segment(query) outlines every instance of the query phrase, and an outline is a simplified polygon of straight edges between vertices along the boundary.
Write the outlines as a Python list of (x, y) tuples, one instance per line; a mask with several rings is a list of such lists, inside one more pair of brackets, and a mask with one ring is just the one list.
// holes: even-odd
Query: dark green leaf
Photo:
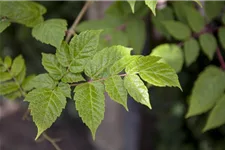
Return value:
[(222, 11), (223, 6), (224, 8), (224, 2), (222, 1), (206, 1), (204, 5), (205, 11), (206, 14), (208, 18), (208, 22), (209, 22), (216, 17), (219, 16), (219, 15)]
[(214, 66), (209, 66), (201, 73), (200, 74), (198, 78), (195, 82), (190, 99), (190, 104), (188, 112), (186, 116), (187, 117), (189, 117), (197, 115), (205, 112), (211, 109), (219, 98), (224, 92), (225, 88), (225, 72)]
[(219, 40), (224, 50), (225, 50), (225, 27), (221, 27), (218, 32), (218, 34)]
[(202, 34), (199, 38), (200, 44), (204, 53), (205, 53), (210, 60), (212, 60), (217, 47), (217, 42), (215, 38), (212, 34), (206, 33), (204, 34)]
[(184, 42), (184, 48), (185, 58), (186, 66), (188, 66), (194, 62), (195, 62), (199, 54), (199, 52), (200, 48), (198, 43), (197, 40), (196, 40), (192, 38)]

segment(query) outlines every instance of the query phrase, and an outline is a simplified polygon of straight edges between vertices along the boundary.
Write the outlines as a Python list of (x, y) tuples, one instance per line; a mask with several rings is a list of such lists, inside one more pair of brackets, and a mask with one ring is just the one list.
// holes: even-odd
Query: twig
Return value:
[(221, 65), (221, 67), (225, 72), (225, 62), (219, 48), (217, 46), (216, 54), (217, 52), (217, 56)]
[(61, 148), (56, 144), (57, 140), (55, 140), (50, 137), (45, 133), (45, 132), (41, 135), (54, 146), (56, 150), (61, 150)]
[(86, 2), (82, 9), (78, 15), (74, 22), (68, 31), (67, 30), (66, 42), (70, 42), (69, 41), (71, 37), (75, 32), (75, 29), (78, 24), (84, 15), (90, 5), (91, 5), (92, 1), (86, 1)]

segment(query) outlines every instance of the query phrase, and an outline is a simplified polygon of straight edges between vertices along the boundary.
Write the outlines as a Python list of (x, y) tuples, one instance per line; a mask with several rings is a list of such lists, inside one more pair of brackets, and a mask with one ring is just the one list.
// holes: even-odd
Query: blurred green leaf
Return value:
[(205, 11), (206, 14), (208, 18), (208, 22), (209, 22), (216, 17), (222, 12), (222, 8), (224, 7), (224, 2), (222, 1), (206, 1), (204, 5)]
[(145, 0), (145, 3), (150, 9), (153, 13), (155, 15), (156, 15), (155, 10), (156, 10), (157, 0)]
[(198, 115), (207, 111), (211, 109), (219, 98), (224, 92), (225, 88), (225, 72), (224, 72), (217, 67), (215, 66), (208, 66), (204, 71), (200, 73), (197, 80), (195, 81), (190, 100), (190, 105), (188, 111), (188, 112), (186, 115), (187, 118), (193, 116)]
[(192, 38), (184, 42), (184, 50), (186, 66), (188, 66), (192, 64), (192, 63), (196, 61), (196, 60), (199, 55), (200, 46), (199, 45), (197, 41), (198, 40), (196, 40)]
[(220, 27), (218, 33), (219, 40), (221, 45), (222, 45), (222, 46), (225, 51), (225, 27)]
[(9, 94), (18, 90), (19, 88), (19, 86), (13, 81), (9, 81), (11, 82), (4, 82), (0, 84), (0, 95), (4, 95)]
[(10, 26), (11, 23), (8, 21), (7, 20), (3, 21), (1, 19), (0, 24), (0, 33), (4, 31), (8, 26)]
[(199, 40), (199, 41), (203, 51), (209, 59), (210, 60), (212, 60), (217, 47), (217, 42), (215, 38), (212, 34), (208, 33), (207, 33), (200, 35)]
[(21, 71), (22, 73), (24, 66), (25, 68), (25, 63), (23, 57), (20, 55), (16, 57), (13, 61), (11, 68), (11, 73), (13, 76), (17, 76)]

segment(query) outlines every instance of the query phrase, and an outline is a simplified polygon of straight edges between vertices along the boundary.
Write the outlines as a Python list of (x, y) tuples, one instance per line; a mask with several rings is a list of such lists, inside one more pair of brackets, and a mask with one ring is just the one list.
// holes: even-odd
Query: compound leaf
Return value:
[(202, 48), (203, 51), (210, 60), (212, 60), (217, 47), (217, 42), (215, 38), (212, 34), (206, 33), (204, 34), (202, 34), (199, 38), (200, 44)]
[(185, 58), (186, 66), (188, 66), (192, 64), (192, 63), (196, 61), (196, 60), (199, 55), (200, 46), (199, 45), (197, 41), (198, 40), (196, 40), (192, 38), (184, 42), (184, 48)]
[(134, 74), (135, 75), (129, 75), (125, 76), (124, 81), (124, 85), (128, 92), (134, 99), (136, 101), (141, 104), (145, 105), (151, 109), (151, 107), (149, 97), (148, 90), (146, 86), (145, 86), (143, 82), (138, 76)]
[(128, 110), (127, 105), (127, 92), (124, 85), (124, 82), (120, 76), (116, 75), (115, 76), (111, 76), (113, 77), (108, 78), (104, 81), (105, 87), (106, 92), (108, 93), (111, 98), (111, 99), (120, 104), (123, 105), (126, 110)]
[(60, 64), (57, 60), (55, 55), (51, 54), (48, 54), (42, 53), (42, 64), (47, 71), (48, 71), (50, 75), (53, 79), (58, 80), (62, 78), (62, 77), (66, 71), (66, 69), (62, 66)]
[(225, 116), (224, 118), (225, 110), (224, 108), (225, 104), (225, 94), (223, 94), (222, 97), (220, 97), (215, 106), (210, 113), (209, 117), (208, 118), (207, 122), (203, 130), (204, 132), (211, 129), (218, 127), (224, 124), (225, 124)]
[(30, 92), (26, 95), (25, 100), (29, 102), (29, 109), (31, 110), (31, 114), (36, 125), (38, 129), (38, 132), (36, 138), (37, 139), (41, 134), (43, 132), (47, 129), (56, 121), (57, 117), (59, 117), (63, 109), (65, 108), (66, 104), (66, 98), (60, 90), (56, 89), (53, 90), (44, 88), (39, 88), (41, 89), (36, 89)]
[(91, 83), (87, 83), (78, 85), (75, 89), (75, 94), (74, 96), (76, 108), (78, 112), (80, 117), (81, 117), (83, 122), (88, 126), (91, 131), (94, 140), (95, 138), (95, 134), (97, 129), (104, 117), (105, 105), (104, 99), (105, 101), (104, 94), (104, 86), (102, 83), (98, 82), (93, 82)]
[(65, 35), (65, 31), (67, 30), (67, 24), (66, 20), (60, 19), (50, 19), (46, 21), (37, 25), (32, 29), (32, 35), (38, 40), (44, 43), (49, 44), (59, 49), (62, 42)]
[(221, 70), (218, 68), (214, 66), (208, 66), (199, 76), (197, 80), (195, 81), (194, 85), (190, 99), (190, 104), (188, 112), (186, 116), (187, 117), (189, 117), (197, 115), (205, 112), (212, 108), (213, 106), (219, 98), (223, 93), (225, 89), (225, 73)]

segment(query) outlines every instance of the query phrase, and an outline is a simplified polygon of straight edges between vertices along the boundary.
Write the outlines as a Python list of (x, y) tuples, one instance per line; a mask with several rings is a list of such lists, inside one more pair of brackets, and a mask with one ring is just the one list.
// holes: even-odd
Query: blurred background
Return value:
[[(60, 117), (47, 132), (50, 137), (59, 139), (57, 143), (62, 150), (225, 150), (225, 125), (202, 134), (201, 131), (206, 121), (207, 113), (189, 119), (185, 119), (185, 115), (188, 107), (187, 100), (197, 76), (209, 63), (214, 64), (219, 66), (219, 62), (216, 59), (211, 62), (201, 53), (196, 62), (188, 67), (183, 67), (182, 71), (178, 74), (183, 89), (183, 93), (177, 88), (167, 88), (149, 87), (149, 91), (151, 99), (152, 110), (135, 102), (130, 98), (128, 102), (129, 112), (127, 112), (119, 105), (110, 100), (106, 94), (106, 107), (105, 118), (97, 132), (96, 140), (93, 141), (89, 130), (82, 122), (75, 109), (73, 100), (68, 100), (67, 106)], [(14, 101), (10, 101), (0, 96), (0, 150), (53, 150), (55, 149), (48, 141), (41, 138), (35, 142), (34, 140), (37, 130), (30, 116), (30, 121), (24, 121), (22, 118), (27, 108), (27, 103), (20, 99)], [(13, 24), (0, 35), (0, 56), (3, 57), (9, 55), (14, 58), (21, 53), (25, 59), (27, 67), (27, 74), (38, 74), (44, 72), (41, 62), (41, 53), (55, 53), (55, 49), (34, 39), (31, 35), (31, 29), (19, 24)], [(142, 50), (136, 53), (149, 54), (154, 47), (163, 43), (176, 43), (179, 41), (168, 40), (165, 35), (158, 33), (155, 27), (156, 22), (148, 9), (142, 2), (138, 2), (140, 6), (138, 16), (144, 24), (140, 23), (140, 34), (142, 25), (144, 29), (144, 39), (138, 42)], [(56, 18), (62, 18), (66, 19), (68, 23), (68, 27), (72, 24), (85, 2), (73, 1), (50, 2), (43, 1), (39, 2), (47, 8), (47, 13), (44, 15), (45, 19)], [(102, 19), (105, 15), (105, 10), (114, 2), (95, 2), (90, 8), (83, 19), (83, 21), (88, 20)], [(129, 6), (126, 2), (119, 2), (126, 8)], [(219, 21), (215, 20), (212, 25), (217, 25)], [(140, 35), (138, 33), (135, 35), (138, 40)], [(158, 7), (164, 7), (162, 2)], [(115, 40), (113, 44), (120, 42)], [(77, 29), (82, 31), (81, 27)]]

